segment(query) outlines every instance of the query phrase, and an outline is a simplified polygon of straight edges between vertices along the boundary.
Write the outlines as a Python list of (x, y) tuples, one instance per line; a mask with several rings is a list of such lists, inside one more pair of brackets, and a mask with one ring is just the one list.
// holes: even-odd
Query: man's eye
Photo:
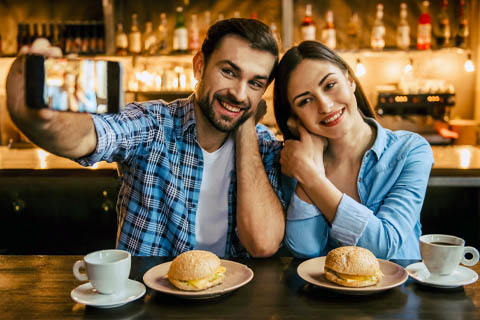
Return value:
[(235, 76), (234, 72), (232, 70), (224, 68), (223, 70), (222, 68), (222, 73), (223, 73), (228, 76), (232, 76), (231, 77)]
[(262, 82), (256, 81), (251, 81), (250, 83), (252, 87), (254, 87), (256, 89), (262, 89), (264, 88), (264, 84)]

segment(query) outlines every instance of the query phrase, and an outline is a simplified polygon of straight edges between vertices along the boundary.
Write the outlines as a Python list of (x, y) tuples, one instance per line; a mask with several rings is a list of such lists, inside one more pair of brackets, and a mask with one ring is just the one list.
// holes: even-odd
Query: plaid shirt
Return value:
[[(117, 247), (130, 251), (133, 255), (154, 256), (176, 256), (182, 252), (194, 249), (196, 245), (195, 230), (195, 217), (198, 204), (203, 168), (203, 155), (196, 138), (196, 130), (193, 98), (193, 94), (190, 98), (178, 100), (168, 104), (160, 100), (141, 103), (130, 103), (120, 114), (92, 115), (98, 140), (95, 152), (87, 157), (77, 160), (81, 165), (88, 166), (100, 161), (118, 162), (122, 181), (117, 203), (118, 222)], [(272, 186), (284, 205), (280, 184), (280, 169), (279, 160), (281, 145), (263, 125), (257, 125), (257, 132), (259, 149), (266, 172)], [(244, 257), (249, 255), (241, 244), (236, 233), (236, 175), (232, 170), (228, 197), (228, 227), (226, 257)]]

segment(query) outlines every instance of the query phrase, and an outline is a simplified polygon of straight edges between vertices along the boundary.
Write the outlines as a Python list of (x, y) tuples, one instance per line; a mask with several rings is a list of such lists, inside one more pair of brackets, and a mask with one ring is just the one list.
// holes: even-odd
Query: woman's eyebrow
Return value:
[[(329, 76), (333, 74), (333, 72), (332, 72), (330, 73), (329, 73), (322, 78), (319, 83), (319, 86), (321, 86)], [(293, 102), (295, 102), (296, 99), (308, 94), (310, 93), (308, 91), (304, 91), (306, 92), (301, 93), (293, 98)]]

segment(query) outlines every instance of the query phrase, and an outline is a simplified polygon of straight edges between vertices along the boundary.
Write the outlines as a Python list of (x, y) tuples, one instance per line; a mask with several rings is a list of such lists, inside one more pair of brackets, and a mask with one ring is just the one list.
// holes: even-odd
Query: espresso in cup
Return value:
[[(420, 250), (422, 259), (426, 267), (431, 274), (435, 276), (446, 276), (452, 273), (460, 263), (467, 266), (474, 266), (479, 260), (479, 251), (473, 247), (465, 247), (465, 241), (461, 238), (449, 235), (437, 234), (431, 234), (429, 235), (424, 235), (420, 237)], [(464, 256), (468, 253), (472, 254), (472, 258), (468, 259)]]
[[(96, 290), (102, 294), (112, 294), (121, 292), (125, 286), (130, 274), (131, 262), (131, 256), (129, 252), (123, 250), (111, 249), (93, 252), (85, 256), (83, 260), (76, 261), (73, 267), (73, 273), (76, 278), (81, 281), (89, 281)], [(86, 273), (80, 273), (80, 268), (85, 268)]]

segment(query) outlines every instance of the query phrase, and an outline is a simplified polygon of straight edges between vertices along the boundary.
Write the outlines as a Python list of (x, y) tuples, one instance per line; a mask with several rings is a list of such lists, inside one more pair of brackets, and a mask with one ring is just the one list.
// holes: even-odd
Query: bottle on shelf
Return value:
[(81, 54), (90, 54), (89, 46), (91, 35), (91, 24), (90, 22), (86, 22), (80, 25), (81, 35), (81, 51), (80, 49)]
[(378, 2), (376, 9), (376, 18), (374, 22), (374, 25), (372, 29), (371, 38), (371, 48), (374, 50), (382, 50), (385, 46), (385, 27), (383, 23), (383, 4), (379, 3)]
[(450, 31), (450, 22), (447, 11), (448, 4), (448, 0), (442, 0), (442, 6), (439, 14), (437, 17), (435, 35), (436, 44), (438, 48), (447, 47), (450, 45), (451, 32)]
[(147, 21), (145, 25), (145, 31), (142, 38), (143, 46), (143, 53), (148, 55), (152, 55), (155, 54), (155, 44), (157, 43), (157, 39), (156, 35), (153, 31), (153, 24), (151, 21)]
[(325, 44), (327, 46), (332, 49), (336, 49), (336, 29), (335, 31), (333, 12), (332, 10), (328, 10), (326, 14), (326, 22), (325, 26), (322, 31), (321, 38), (321, 42)]
[(186, 53), (188, 49), (188, 32), (184, 22), (183, 7), (177, 7), (176, 21), (173, 33), (173, 43), (172, 48), (173, 52), (178, 53)]
[(24, 24), (20, 23), (18, 23), (17, 26), (17, 52), (20, 52), (20, 50), (24, 44)]
[(38, 37), (39, 39), (39, 28), (37, 23), (34, 23), (33, 26), (33, 31), (31, 41), (32, 44)]
[(68, 23), (66, 23), (64, 30), (64, 37), (65, 41), (64, 52), (65, 54), (69, 54), (73, 52), (73, 42), (74, 42), (72, 30), (72, 25)]
[(73, 38), (74, 40), (73, 53), (75, 53), (77, 54), (81, 52), (82, 46), (82, 41), (83, 43), (82, 36), (82, 27), (78, 22), (75, 22), (74, 26), (73, 24), (73, 30), (74, 34)]
[(168, 26), (168, 22), (167, 17), (165, 12), (160, 13), (160, 21), (157, 32), (157, 34), (156, 53), (161, 54), (167, 54), (169, 51), (169, 47)]
[(316, 40), (316, 26), (314, 21), (312, 17), (312, 6), (311, 4), (307, 4), (305, 10), (305, 15), (302, 21), (301, 26), (301, 40), (305, 41), (306, 40)]
[(221, 12), (219, 12), (218, 17), (216, 21), (216, 22), (224, 20), (225, 18), (224, 14)]
[(270, 29), (272, 33), (273, 36), (277, 42), (278, 47), (281, 52), (282, 50), (282, 46), (280, 34), (278, 30), (277, 26), (275, 22), (272, 22), (270, 25)]
[(188, 31), (188, 46), (189, 50), (193, 53), (199, 50), (201, 45), (200, 38), (200, 32), (198, 24), (198, 17), (196, 14), (192, 14)]
[(63, 51), (65, 47), (64, 31), (65, 26), (59, 22), (55, 22), (54, 25), (54, 31), (52, 41), (52, 45), (58, 47)]
[(97, 46), (98, 40), (98, 22), (92, 22), (90, 25), (90, 30), (89, 34), (90, 36), (88, 40), (88, 50), (90, 54), (96, 54), (100, 53)]
[(101, 22), (97, 24), (97, 52), (101, 53), (105, 53), (105, 26), (103, 22)]
[(48, 39), (47, 27), (46, 23), (42, 23), (41, 26), (41, 34), (39, 36), (43, 38)]
[(397, 48), (405, 50), (409, 48), (410, 44), (410, 28), (407, 19), (407, 4), (403, 2), (403, 3), (400, 4), (400, 19), (399, 23), (397, 27), (396, 40)]
[(431, 48), (431, 17), (429, 13), (429, 1), (422, 1), (422, 12), (420, 16), (418, 21), (417, 40), (417, 49), (422, 50), (426, 50)]
[(210, 27), (211, 23), (211, 13), (208, 9), (206, 12), (205, 10), (203, 24), (201, 28), (201, 31), (200, 38), (202, 42), (205, 38), (207, 34), (208, 28)]
[(142, 36), (138, 27), (138, 15), (135, 13), (132, 14), (131, 22), (131, 26), (130, 31), (128, 35), (128, 49), (129, 53), (134, 55), (139, 54), (141, 53), (142, 49)]
[(353, 13), (351, 16), (347, 25), (347, 31), (346, 31), (348, 39), (348, 43), (347, 48), (351, 50), (358, 50), (359, 48), (359, 35), (360, 25), (358, 13)]
[(240, 11), (236, 10), (235, 12), (234, 10), (233, 17), (236, 18), (240, 18), (241, 16)]
[(117, 55), (119, 55), (123, 56), (128, 54), (128, 37), (126, 33), (124, 31), (122, 22), (118, 22), (120, 23), (117, 23), (117, 28), (115, 38), (115, 50)]
[(467, 48), (467, 44), (468, 40), (469, 32), (468, 20), (465, 14), (465, 0), (460, 0), (460, 5), (458, 19), (458, 25), (457, 32), (455, 38), (455, 46), (458, 47), (463, 48)]

